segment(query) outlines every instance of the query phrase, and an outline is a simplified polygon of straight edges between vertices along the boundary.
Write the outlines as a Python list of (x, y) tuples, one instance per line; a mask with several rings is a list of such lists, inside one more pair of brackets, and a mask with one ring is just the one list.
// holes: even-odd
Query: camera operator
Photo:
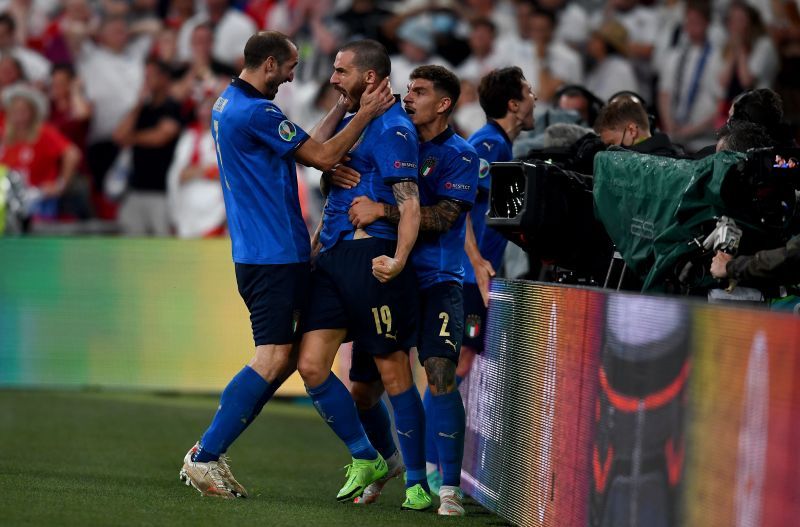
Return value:
[(651, 134), (650, 124), (646, 110), (640, 104), (629, 98), (618, 98), (603, 108), (595, 123), (594, 128), (605, 145), (613, 145), (641, 153), (669, 157), (681, 157), (681, 151), (672, 143), (667, 135), (657, 131)]
[(772, 286), (791, 285), (800, 283), (800, 234), (792, 237), (784, 247), (760, 251), (752, 255), (734, 257), (724, 252), (718, 252), (712, 261), (710, 271), (713, 277), (719, 279), (728, 278), (735, 281), (739, 284), (754, 286)]

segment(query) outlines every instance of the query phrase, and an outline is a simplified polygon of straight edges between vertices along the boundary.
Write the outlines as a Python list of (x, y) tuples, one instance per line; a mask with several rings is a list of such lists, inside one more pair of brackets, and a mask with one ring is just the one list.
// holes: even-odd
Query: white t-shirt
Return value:
[(602, 100), (608, 100), (611, 96), (620, 91), (627, 90), (638, 90), (638, 83), (633, 68), (629, 61), (619, 56), (610, 56), (589, 72), (586, 79), (586, 87), (595, 94)]
[(197, 238), (222, 225), (226, 217), (222, 189), (219, 180), (202, 178), (194, 179), (180, 183), (180, 173), (190, 165), (196, 149), (198, 165), (214, 167), (217, 163), (214, 140), (209, 130), (202, 133), (195, 129), (187, 129), (180, 135), (167, 176), (167, 196), (171, 218), (176, 228), (177, 235), (182, 238)]
[[(694, 78), (705, 51), (704, 46), (684, 44), (668, 53), (660, 78), (660, 91), (669, 94), (673, 118), (680, 121), (682, 116), (689, 116), (682, 124), (696, 124), (707, 119), (717, 111), (719, 102), (723, 95), (722, 88), (719, 83), (719, 77), (722, 66), (722, 59), (719, 50), (710, 44), (691, 107), (689, 97)], [(677, 105), (674, 103), (677, 94)]]
[(90, 42), (85, 42), (77, 62), (77, 71), (83, 81), (87, 97), (92, 104), (93, 110), (88, 139), (90, 143), (105, 140), (109, 140), (121, 120), (136, 104), (144, 77), (144, 61), (151, 42), (150, 37), (140, 37), (129, 44), (122, 53), (114, 53), (106, 48)]

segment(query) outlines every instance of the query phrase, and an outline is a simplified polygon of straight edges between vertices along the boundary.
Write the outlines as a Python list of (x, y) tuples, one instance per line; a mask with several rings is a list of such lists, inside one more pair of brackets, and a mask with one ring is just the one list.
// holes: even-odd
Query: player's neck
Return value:
[(255, 71), (250, 71), (246, 69), (243, 69), (239, 76), (240, 79), (246, 82), (252, 86), (257, 90), (264, 95), (267, 93), (266, 82), (264, 82), (263, 77), (259, 72)]
[(429, 123), (424, 124), (417, 127), (417, 131), (420, 142), (426, 142), (433, 139), (445, 131), (448, 126), (448, 119), (444, 116), (440, 116), (439, 118)]
[(503, 130), (506, 134), (509, 140), (513, 141), (520, 133), (522, 129), (522, 124), (514, 113), (508, 112), (505, 116), (499, 119), (495, 119), (495, 121)]

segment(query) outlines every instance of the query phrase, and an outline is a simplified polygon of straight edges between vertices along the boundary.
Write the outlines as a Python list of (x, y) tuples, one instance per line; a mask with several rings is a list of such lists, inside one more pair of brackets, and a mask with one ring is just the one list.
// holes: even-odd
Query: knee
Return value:
[(265, 345), (256, 347), (256, 353), (249, 365), (268, 382), (273, 382), (277, 379), (287, 377), (290, 372), (289, 369), (294, 367), (294, 363), (291, 355), (291, 347), (287, 346), (281, 346)]
[(424, 364), (429, 386), (432, 394), (437, 395), (453, 392), (457, 388), (455, 375), (456, 371), (456, 364), (448, 359), (440, 357), (431, 357), (426, 360)]
[(301, 355), (298, 361), (297, 369), (306, 386), (312, 388), (320, 385), (326, 380), (330, 373), (330, 370), (326, 369), (323, 362), (312, 357)]

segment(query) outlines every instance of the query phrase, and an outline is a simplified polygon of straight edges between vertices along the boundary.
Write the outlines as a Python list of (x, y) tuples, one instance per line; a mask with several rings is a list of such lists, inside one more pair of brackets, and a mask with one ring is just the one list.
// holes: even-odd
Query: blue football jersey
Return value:
[(253, 264), (281, 264), (307, 262), (310, 256), (310, 238), (300, 210), (294, 153), (310, 136), (287, 118), (277, 106), (247, 82), (236, 77), (217, 99), (212, 110), (211, 125), (217, 151), (217, 157), (232, 246), (233, 260), (238, 263)]
[[(467, 140), (475, 149), (480, 159), (480, 168), (478, 185), (479, 189), (475, 204), (470, 215), (475, 236), (481, 255), (490, 262), (495, 270), (499, 270), (507, 240), (494, 229), (486, 227), (486, 215), (488, 208), (488, 194), (490, 186), (490, 178), (489, 169), (491, 163), (509, 161), (513, 160), (512, 143), (503, 129), (495, 122), (490, 120)], [(464, 282), (475, 283), (474, 271), (468, 257), (464, 254), (465, 277)]]
[(465, 269), (463, 260), (466, 219), (467, 212), (474, 204), (477, 192), (479, 168), (479, 161), (475, 148), (449, 128), (432, 140), (422, 143), (419, 150), (420, 167), (419, 175), (420, 202), (422, 207), (435, 205), (442, 200), (452, 200), (461, 203), (464, 209), (448, 231), (441, 233), (427, 233), (420, 231), (418, 239), (411, 256), (420, 289), (426, 289), (440, 282), (452, 281), (462, 284)]
[[(353, 199), (359, 196), (368, 196), (372, 201), (396, 205), (391, 186), (396, 183), (406, 181), (417, 181), (418, 159), (418, 138), (415, 128), (398, 99), (392, 107), (369, 124), (348, 154), (350, 160), (346, 164), (361, 174), (361, 180), (354, 188), (348, 189), (332, 186), (323, 212), (323, 227), (319, 237), (324, 250), (329, 249), (340, 240), (352, 239), (356, 228), (349, 222), (348, 213)], [(366, 227), (366, 232), (373, 237), (397, 240), (397, 226), (385, 220), (380, 220)], [(344, 127), (352, 116), (340, 123), (340, 128)]]

